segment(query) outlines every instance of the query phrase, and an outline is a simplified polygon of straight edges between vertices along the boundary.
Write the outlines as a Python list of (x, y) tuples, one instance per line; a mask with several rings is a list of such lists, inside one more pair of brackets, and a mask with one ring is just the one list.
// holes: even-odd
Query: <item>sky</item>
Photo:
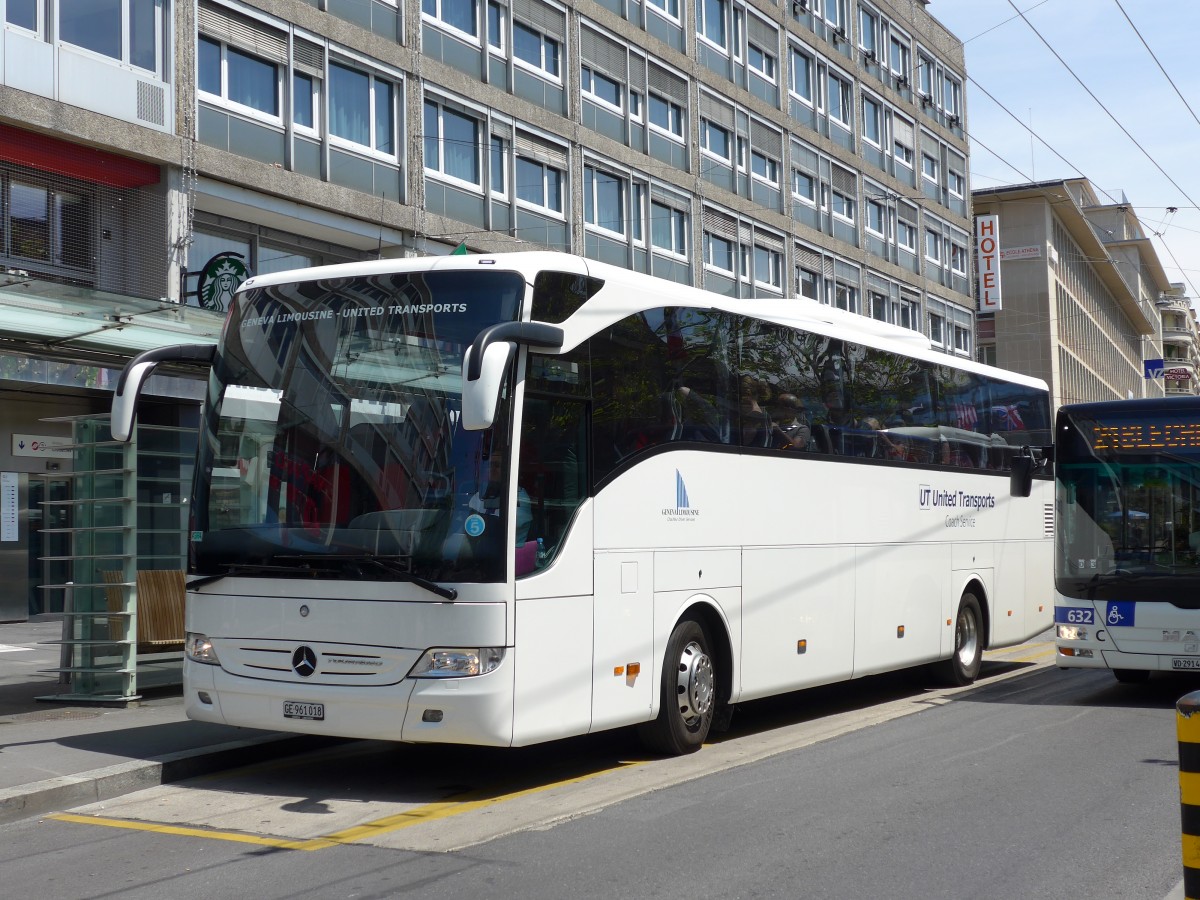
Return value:
[(972, 189), (1085, 176), (1104, 202), (1121, 203), (1123, 192), (1155, 247), (1169, 282), (1183, 282), (1195, 306), (1200, 306), (1200, 55), (1200, 3), (1195, 0), (932, 0), (926, 10), (964, 43), (967, 83), (966, 118), (970, 141)]

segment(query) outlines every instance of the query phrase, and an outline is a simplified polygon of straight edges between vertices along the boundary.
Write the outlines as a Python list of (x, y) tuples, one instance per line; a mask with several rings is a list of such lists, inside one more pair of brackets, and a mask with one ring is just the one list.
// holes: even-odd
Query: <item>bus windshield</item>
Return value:
[(1178, 578), (1200, 577), (1200, 419), (1187, 406), (1131, 401), (1126, 404), (1081, 405), (1060, 409), (1055, 454), (1058, 497), (1056, 575), (1058, 590), (1069, 597), (1090, 599), (1153, 600), (1200, 606), (1200, 598), (1192, 591), (1184, 590)]
[(490, 270), (406, 273), (301, 281), (249, 289), (237, 295), (211, 376), (199, 454), (200, 477), (193, 502), (192, 553), (194, 571), (200, 574), (256, 572), (324, 577), (412, 580), (501, 581), (506, 577), (507, 422), (504, 405), (493, 429), (471, 433), (461, 428), (461, 368), (465, 349), (485, 326), (517, 319), (524, 291), (524, 279), (516, 273)]

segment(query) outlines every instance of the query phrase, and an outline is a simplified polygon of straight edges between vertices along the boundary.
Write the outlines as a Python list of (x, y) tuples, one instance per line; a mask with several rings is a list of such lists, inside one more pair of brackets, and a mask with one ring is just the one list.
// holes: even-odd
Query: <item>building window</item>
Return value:
[(279, 66), (232, 46), (224, 44), (204, 35), (199, 35), (197, 58), (197, 80), (200, 93), (278, 122), (280, 118), (281, 79)]
[(478, 38), (478, 13), (477, 0), (422, 0), (422, 11), (425, 16), (473, 38)]
[(19, 27), (38, 34), (42, 32), (40, 19), (43, 8), (42, 0), (7, 0), (5, 20), (8, 25)]
[(95, 267), (93, 223), (95, 205), (92, 193), (86, 189), (59, 189), (37, 179), (0, 175), (0, 256), (16, 268), (36, 267), (51, 275), (59, 268), (66, 275), (93, 271)]
[(316, 133), (320, 106), (320, 81), (310, 75), (298, 72), (293, 72), (293, 122), (297, 128), (312, 133)]
[(816, 271), (797, 265), (795, 291), (802, 297), (820, 302), (820, 291), (821, 277)]
[(705, 231), (703, 248), (704, 262), (706, 267), (714, 269), (727, 276), (735, 276), (734, 261), (734, 244), (733, 240)]
[(760, 48), (751, 42), (748, 46), (747, 59), (748, 66), (765, 80), (774, 84), (776, 79), (776, 59), (774, 55)]
[(854, 198), (834, 188), (830, 193), (831, 199), (831, 210), (834, 216), (853, 224), (855, 216), (855, 202)]
[(867, 230), (874, 233), (879, 237), (886, 239), (886, 210), (884, 204), (877, 200), (867, 199), (866, 204), (866, 219), (865, 226)]
[(593, 101), (608, 105), (618, 112), (623, 109), (622, 98), (622, 88), (616, 79), (595, 70), (589, 66), (585, 65), (581, 67), (581, 93)]
[(556, 80), (560, 79), (560, 62), (561, 46), (558, 40), (542, 33), (530, 26), (514, 20), (513, 27), (513, 53), (514, 59), (526, 64), (533, 69)]
[(789, 88), (792, 93), (810, 105), (814, 104), (813, 89), (813, 80), (814, 60), (807, 54), (793, 47), (790, 51), (791, 65)]
[(969, 328), (956, 324), (953, 327), (954, 339), (954, 349), (958, 353), (969, 356), (971, 355), (971, 331)]
[(563, 212), (563, 196), (564, 174), (562, 170), (536, 160), (518, 157), (516, 161), (516, 185), (517, 199), (526, 204), (561, 216)]
[(941, 236), (939, 232), (928, 228), (925, 233), (925, 258), (929, 261), (940, 267), (942, 262), (942, 257)]
[(697, 0), (696, 13), (698, 34), (711, 43), (723, 50), (728, 50), (727, 30), (728, 0)]
[(798, 169), (793, 169), (792, 176), (792, 193), (794, 197), (811, 206), (816, 206), (816, 177)]
[(939, 180), (939, 162), (935, 157), (927, 153), (922, 153), (922, 174), (924, 179), (934, 184), (938, 184)]
[(890, 39), (889, 48), (889, 66), (891, 71), (902, 84), (907, 84), (911, 74), (911, 52), (907, 36), (893, 33)]
[(782, 252), (755, 245), (753, 250), (754, 270), (753, 278), (755, 282), (779, 290), (782, 286)]
[(732, 135), (730, 131), (710, 120), (704, 119), (701, 124), (701, 148), (703, 152), (719, 158), (724, 162), (728, 163), (732, 162)]
[(587, 165), (584, 171), (585, 176), (584, 191), (584, 219), (587, 224), (622, 236), (626, 235), (625, 201), (627, 186), (627, 180), (619, 176), (608, 173)]
[(852, 128), (852, 102), (853, 92), (850, 83), (830, 71), (827, 79), (828, 85), (828, 113), (831, 119), (848, 128)]
[(943, 316), (931, 311), (928, 315), (929, 331), (928, 335), (930, 339), (935, 345), (942, 346), (945, 344), (945, 322)]
[(915, 225), (897, 217), (896, 233), (898, 246), (913, 253), (916, 253), (917, 229)]
[(329, 69), (330, 134), (334, 137), (394, 157), (397, 144), (395, 132), (396, 120), (396, 92), (393, 83), (369, 73), (331, 62)]
[[(162, 56), (163, 0), (61, 0), (56, 4), (58, 11), (58, 36), (61, 41), (138, 68), (159, 74)], [(28, 23), (32, 10), (35, 24), (37, 14), (32, 0), (7, 0), (9, 22), (15, 13), (20, 20)]]
[(766, 183), (774, 187), (779, 187), (779, 162), (754, 149), (750, 155), (752, 176), (758, 180)]
[(481, 122), (474, 117), (451, 109), (431, 100), (426, 100), (424, 110), (424, 162), (426, 171), (457, 180), (477, 188), (482, 187), (481, 176), (480, 147)]
[(655, 9), (666, 17), (676, 21), (680, 21), (680, 5), (679, 0), (649, 0), (650, 7)]
[(881, 147), (881, 106), (877, 101), (864, 95), (863, 100), (863, 121), (862, 126), (864, 139), (877, 147)]
[(506, 31), (505, 26), (507, 19), (507, 9), (496, 2), (489, 2), (487, 9), (487, 33), (489, 47), (502, 53), (506, 45)]
[(859, 26), (859, 43), (867, 58), (872, 60), (876, 59), (878, 47), (878, 40), (877, 36), (879, 25), (879, 19), (873, 12), (864, 7), (860, 7)]
[(860, 312), (859, 303), (859, 290), (857, 286), (839, 280), (835, 282), (834, 295), (834, 305), (839, 308), (856, 314)]
[(965, 245), (952, 240), (950, 243), (950, 268), (956, 274), (965, 276), (967, 271), (967, 250)]
[(649, 121), (652, 126), (664, 132), (681, 141), (684, 136), (684, 111), (681, 105), (658, 95), (654, 93), (649, 93)]
[(658, 202), (651, 202), (651, 235), (654, 249), (665, 251), (679, 257), (687, 257), (687, 213)]
[(952, 169), (948, 169), (947, 181), (950, 194), (959, 199), (963, 199), (965, 195), (965, 178), (962, 173)]

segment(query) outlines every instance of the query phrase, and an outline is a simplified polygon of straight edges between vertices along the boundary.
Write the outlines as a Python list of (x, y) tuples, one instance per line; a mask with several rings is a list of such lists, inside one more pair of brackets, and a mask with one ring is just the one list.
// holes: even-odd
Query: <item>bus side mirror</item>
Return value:
[(127, 442), (132, 435), (139, 397), (143, 386), (159, 363), (169, 361), (211, 365), (215, 355), (215, 345), (174, 345), (146, 351), (133, 358), (123, 369), (114, 392), (111, 413), (110, 430), (115, 441)]
[(1010, 471), (1010, 495), (1016, 497), (1029, 497), (1031, 493), (1033, 476), (1038, 473), (1049, 474), (1054, 457), (1054, 445), (1036, 447), (1022, 446), (1017, 456), (1013, 458)]
[(1029, 497), (1031, 493), (1033, 476), (1037, 463), (1028, 447), (1023, 447), (1019, 456), (1012, 458), (1010, 474), (1010, 495), (1014, 497)]
[(549, 352), (560, 352), (564, 339), (564, 331), (556, 326), (538, 322), (505, 322), (490, 326), (479, 333), (464, 355), (462, 369), (462, 423), (465, 430), (481, 430), (491, 427), (495, 417), (504, 376), (517, 345), (531, 346)]
[(507, 342), (497, 342), (486, 345), (482, 351), (482, 359), (477, 368), (477, 377), (473, 380), (468, 379), (467, 372), (472, 366), (472, 355), (477, 351), (474, 346), (467, 349), (463, 362), (462, 403), (462, 425), (465, 430), (472, 431), (485, 430), (493, 425), (498, 406), (504, 378), (516, 346)]

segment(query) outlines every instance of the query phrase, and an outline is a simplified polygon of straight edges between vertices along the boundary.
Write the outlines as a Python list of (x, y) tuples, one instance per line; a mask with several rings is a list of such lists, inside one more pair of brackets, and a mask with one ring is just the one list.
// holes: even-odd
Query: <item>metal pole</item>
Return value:
[(1184, 892), (1187, 900), (1200, 900), (1200, 692), (1193, 692), (1177, 700), (1177, 730), (1180, 770), (1179, 777), (1180, 787), (1182, 846), (1182, 860), (1184, 871)]

